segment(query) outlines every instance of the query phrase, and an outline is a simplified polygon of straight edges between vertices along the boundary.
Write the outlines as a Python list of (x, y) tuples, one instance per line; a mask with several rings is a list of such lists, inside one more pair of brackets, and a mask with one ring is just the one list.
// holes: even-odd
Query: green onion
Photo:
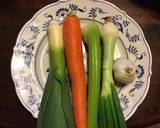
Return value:
[(89, 69), (89, 75), (88, 82), (89, 80), (88, 89), (88, 124), (88, 128), (97, 128), (98, 124), (98, 113), (99, 99), (100, 87), (101, 69), (101, 56), (100, 39), (100, 33), (99, 28), (94, 22), (87, 25), (82, 28), (82, 32), (84, 40), (86, 41), (88, 45), (89, 63), (88, 65)]
[(114, 53), (115, 45), (118, 38), (118, 32), (117, 28), (113, 25), (111, 18), (108, 18), (104, 24), (101, 29), (101, 35), (103, 44), (103, 55), (102, 74), (102, 88), (100, 97), (99, 116), (99, 128), (127, 128), (123, 114), (120, 104), (118, 96), (113, 78), (112, 69)]
[(50, 63), (51, 69), (49, 73), (44, 91), (41, 103), (40, 110), (38, 118), (37, 128), (74, 128), (74, 123), (72, 110), (69, 92), (66, 80), (66, 68), (64, 51), (63, 40), (62, 30), (62, 26), (55, 24), (49, 26), (48, 32), (49, 46), (49, 53)]

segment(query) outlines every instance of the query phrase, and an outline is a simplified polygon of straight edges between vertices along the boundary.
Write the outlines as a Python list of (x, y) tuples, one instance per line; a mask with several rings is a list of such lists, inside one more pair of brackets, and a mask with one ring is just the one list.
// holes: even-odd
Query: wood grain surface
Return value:
[[(0, 0), (0, 84), (0, 128), (36, 128), (36, 120), (32, 116), (23, 106), (19, 100), (16, 94), (15, 89), (13, 82), (11, 78), (10, 66), (13, 49), (14, 44), (15, 46), (16, 39), (20, 30), (25, 23), (40, 9), (46, 5), (57, 0)], [(128, 128), (144, 128), (149, 126), (160, 122), (160, 74), (159, 76), (160, 68), (160, 10), (158, 6), (160, 2), (145, 0), (107, 0), (111, 2), (116, 5), (121, 9), (125, 11), (130, 16), (139, 24), (142, 29), (151, 49), (153, 59), (152, 72), (153, 74), (151, 80), (150, 88), (146, 98), (142, 104), (138, 108), (134, 115), (127, 121)], [(159, 124), (154, 128), (160, 128)]]

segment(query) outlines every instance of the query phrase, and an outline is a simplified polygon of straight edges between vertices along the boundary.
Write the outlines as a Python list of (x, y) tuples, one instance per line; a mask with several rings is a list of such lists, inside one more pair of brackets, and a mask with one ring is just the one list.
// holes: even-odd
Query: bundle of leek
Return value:
[(127, 127), (125, 121), (122, 110), (120, 104), (118, 96), (113, 78), (112, 69), (114, 53), (115, 44), (117, 40), (118, 36), (118, 32), (117, 28), (113, 25), (112, 21), (113, 20), (109, 17), (104, 24), (101, 29), (101, 36), (103, 44), (103, 53), (102, 76), (102, 87), (100, 96), (99, 115), (99, 128), (125, 128)]
[(48, 33), (50, 56), (49, 55), (51, 69), (49, 73), (44, 91), (40, 108), (40, 112), (39, 112), (37, 128), (74, 128), (74, 122), (73, 118), (72, 109), (68, 87), (66, 81), (66, 69), (65, 58), (63, 42), (63, 37), (62, 26), (61, 26), (57, 24), (53, 24), (49, 26)]

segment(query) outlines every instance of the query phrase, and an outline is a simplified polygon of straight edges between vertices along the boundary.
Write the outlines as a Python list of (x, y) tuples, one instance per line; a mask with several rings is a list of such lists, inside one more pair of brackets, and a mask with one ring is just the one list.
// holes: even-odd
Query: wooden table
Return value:
[[(0, 3), (0, 62), (0, 70), (1, 74), (0, 85), (0, 128), (36, 128), (36, 121), (28, 111), (23, 107), (16, 94), (14, 85), (12, 79), (11, 80), (10, 66), (13, 49), (13, 47), (15, 44), (17, 36), (19, 32), (22, 27), (38, 10), (46, 5), (57, 0), (1, 0)], [(147, 96), (144, 101), (137, 110), (135, 114), (127, 121), (128, 128), (143, 128), (160, 122), (160, 74), (159, 76), (160, 68), (160, 12), (158, 9), (159, 4), (157, 2), (157, 8), (151, 4), (145, 5), (138, 0), (125, 0), (121, 1), (117, 0), (108, 0), (118, 6), (121, 9), (127, 12), (127, 14), (131, 16), (141, 27), (148, 42), (152, 52), (153, 62), (152, 70), (153, 74), (151, 80), (150, 88)], [(157, 128), (160, 128), (158, 125)]]

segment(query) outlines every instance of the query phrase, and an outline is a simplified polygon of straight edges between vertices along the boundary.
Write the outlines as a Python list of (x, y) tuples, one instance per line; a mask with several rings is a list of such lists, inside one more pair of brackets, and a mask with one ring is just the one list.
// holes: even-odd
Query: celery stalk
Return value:
[(84, 39), (87, 43), (88, 44), (89, 64), (88, 63), (89, 71), (89, 75), (88, 82), (89, 80), (88, 87), (88, 124), (88, 128), (97, 128), (98, 124), (98, 115), (99, 97), (100, 87), (101, 69), (101, 56), (100, 39), (100, 33), (99, 28), (94, 22), (87, 25), (82, 28), (82, 34)]
[(108, 18), (103, 26), (102, 26), (101, 30), (101, 34), (103, 45), (103, 53), (102, 76), (102, 88), (100, 97), (99, 122), (99, 128), (127, 128), (123, 114), (118, 97), (118, 95), (116, 91), (115, 84), (113, 78), (112, 69), (114, 53), (115, 45), (118, 38), (118, 31), (111, 21), (111, 18), (109, 18), (109, 20)]
[(55, 24), (49, 26), (48, 32), (49, 48), (49, 58), (51, 69), (49, 73), (44, 91), (41, 103), (40, 110), (38, 118), (37, 128), (74, 128), (74, 123), (72, 110), (69, 92), (66, 80), (66, 69), (65, 58), (63, 42), (62, 27), (62, 26)]

